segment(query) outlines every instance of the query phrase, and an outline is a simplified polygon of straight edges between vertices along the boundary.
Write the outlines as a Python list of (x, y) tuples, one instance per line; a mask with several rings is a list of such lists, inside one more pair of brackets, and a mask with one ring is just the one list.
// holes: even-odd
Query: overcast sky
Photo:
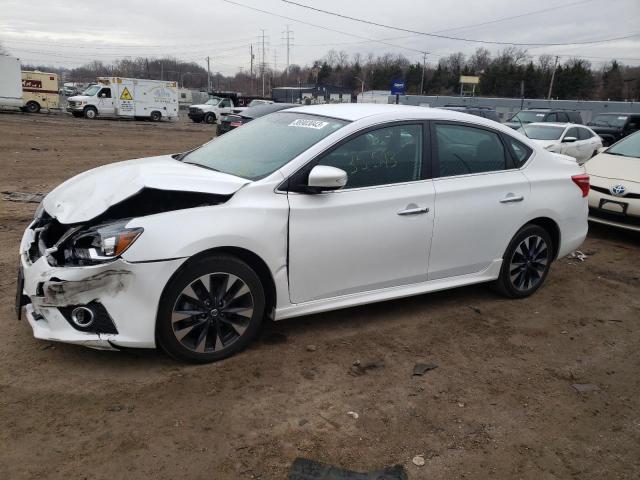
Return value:
[[(281, 70), (286, 63), (286, 49), (283, 32), (288, 24), (292, 32), (291, 64), (308, 64), (333, 49), (362, 54), (402, 53), (413, 61), (422, 60), (422, 51), (429, 51), (428, 62), (437, 63), (439, 57), (459, 51), (469, 54), (482, 45), (495, 52), (505, 46), (434, 38), (368, 25), (306, 9), (277, 0), (233, 0), (238, 3), (292, 18), (285, 19), (218, 0), (160, 0), (146, 1), (124, 0), (93, 1), (89, 0), (0, 0), (0, 45), (26, 63), (73, 67), (94, 60), (110, 61), (117, 58), (143, 56), (154, 57), (168, 55), (205, 65), (204, 57), (211, 56), (212, 71), (228, 75), (241, 69), (249, 70), (251, 43), (258, 56), (262, 48), (261, 31), (265, 29), (266, 45), (265, 61)], [(535, 1), (499, 0), (296, 0), (300, 3), (358, 18), (412, 30), (477, 40), (524, 43), (567, 43), (606, 39), (639, 33), (632, 38), (606, 43), (574, 46), (526, 47), (532, 58), (545, 53), (560, 55), (563, 61), (575, 55), (585, 57), (597, 68), (614, 57), (629, 65), (640, 65), (640, 0), (539, 0)], [(478, 24), (543, 10), (547, 11), (482, 25)], [(336, 30), (330, 31), (298, 21), (306, 22)], [(372, 39), (387, 43), (374, 43)]]

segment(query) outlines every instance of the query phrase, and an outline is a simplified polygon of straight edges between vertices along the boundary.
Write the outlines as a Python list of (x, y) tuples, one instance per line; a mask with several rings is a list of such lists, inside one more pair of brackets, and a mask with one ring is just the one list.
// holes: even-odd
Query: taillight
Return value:
[(590, 187), (590, 180), (589, 175), (585, 174), (578, 174), (580, 175), (575, 175), (571, 177), (572, 181), (579, 187), (582, 192), (582, 197), (586, 197), (588, 195)]
[(237, 127), (242, 126), (242, 122), (235, 121), (237, 122), (232, 122), (231, 121), (230, 126), (235, 127)]

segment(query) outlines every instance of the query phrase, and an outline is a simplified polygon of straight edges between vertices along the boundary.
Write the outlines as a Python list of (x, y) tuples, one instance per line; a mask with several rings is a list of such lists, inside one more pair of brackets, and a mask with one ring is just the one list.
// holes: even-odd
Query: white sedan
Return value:
[(343, 104), (299, 107), (261, 117), (190, 152), (105, 165), (72, 178), (47, 195), (25, 233), (20, 246), (21, 267), (16, 305), (19, 316), (23, 306), (36, 338), (74, 343), (97, 348), (160, 347), (176, 358), (199, 362), (218, 360), (239, 351), (255, 337), (265, 316), (276, 320), (489, 281), (508, 298), (528, 297), (543, 284), (552, 262), (576, 249), (586, 237), (589, 179), (572, 159), (552, 154), (510, 128), (479, 117), (439, 109), (375, 104)]
[(589, 195), (589, 219), (594, 222), (640, 232), (640, 131), (622, 139), (589, 161), (586, 165), (586, 171), (591, 176), (593, 185)]
[(592, 130), (586, 126), (567, 123), (542, 123), (538, 122), (522, 126), (519, 131), (544, 148), (549, 151), (570, 156), (576, 159), (578, 163), (583, 164), (598, 153), (598, 149), (602, 147), (602, 139)]

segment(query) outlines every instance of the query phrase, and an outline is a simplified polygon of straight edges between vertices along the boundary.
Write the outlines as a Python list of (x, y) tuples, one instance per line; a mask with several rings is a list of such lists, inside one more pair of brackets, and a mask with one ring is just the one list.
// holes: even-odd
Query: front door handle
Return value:
[(398, 215), (403, 216), (413, 215), (424, 214), (429, 212), (429, 208), (427, 207), (422, 208), (420, 207), (417, 207), (413, 208), (408, 208), (397, 212)]
[(524, 196), (516, 196), (513, 194), (507, 194), (505, 197), (499, 200), (500, 203), (513, 203), (520, 202), (524, 200)]

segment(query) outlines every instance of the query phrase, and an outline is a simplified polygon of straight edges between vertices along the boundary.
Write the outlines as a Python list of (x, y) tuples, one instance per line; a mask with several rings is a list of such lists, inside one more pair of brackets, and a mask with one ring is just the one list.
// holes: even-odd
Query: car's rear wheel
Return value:
[(153, 111), (150, 115), (150, 119), (155, 122), (157, 122), (161, 120), (162, 116), (161, 112), (157, 111)]
[(514, 237), (510, 243), (504, 255), (500, 275), (494, 285), (501, 294), (511, 298), (524, 298), (534, 293), (543, 283), (548, 273), (553, 258), (554, 246), (549, 233), (543, 228), (537, 225), (530, 224), (522, 228)]
[(160, 302), (157, 321), (157, 337), (159, 346), (173, 357), (184, 360), (203, 363), (219, 360), (230, 356), (246, 347), (258, 332), (264, 316), (265, 304), (264, 290), (259, 277), (252, 268), (238, 258), (227, 255), (212, 255), (191, 263), (174, 277), (166, 287)]

